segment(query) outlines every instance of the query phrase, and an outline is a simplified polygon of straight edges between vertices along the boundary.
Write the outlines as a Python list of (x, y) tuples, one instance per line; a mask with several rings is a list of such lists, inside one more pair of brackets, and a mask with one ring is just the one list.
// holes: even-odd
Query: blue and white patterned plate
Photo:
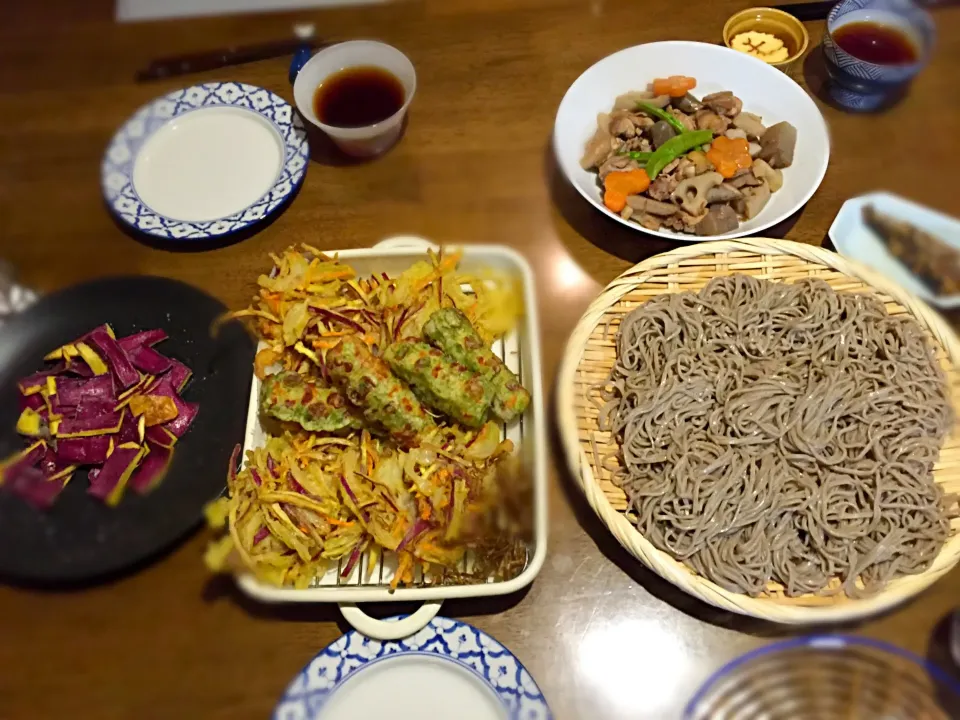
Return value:
[(498, 642), (478, 629), (456, 620), (438, 617), (415, 635), (400, 641), (377, 641), (352, 630), (317, 655), (288, 687), (274, 712), (274, 720), (370, 720), (388, 717), (393, 720), (430, 720), (453, 717), (463, 720), (550, 720), (552, 716), (543, 695), (534, 680), (517, 658)]
[(175, 91), (142, 106), (119, 130), (109, 144), (101, 165), (101, 183), (108, 206), (118, 217), (138, 231), (169, 240), (198, 240), (220, 237), (259, 222), (278, 209), (293, 194), (304, 178), (310, 149), (301, 120), (288, 102), (269, 90), (240, 82), (211, 82)]

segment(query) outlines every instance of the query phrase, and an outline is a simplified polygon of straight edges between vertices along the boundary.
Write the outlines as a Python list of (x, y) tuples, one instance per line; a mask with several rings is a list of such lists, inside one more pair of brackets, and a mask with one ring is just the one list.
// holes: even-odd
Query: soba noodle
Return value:
[(599, 428), (610, 431), (620, 447), (614, 480), (626, 493), (639, 531), (653, 544), (727, 590), (757, 595), (765, 591), (770, 580), (782, 585), (787, 596), (837, 591), (835, 577), (850, 597), (874, 593), (896, 576), (922, 572), (930, 566), (948, 536), (951, 499), (944, 497), (931, 472), (954, 418), (945, 379), (921, 327), (909, 316), (890, 317), (881, 302), (866, 294), (837, 293), (820, 279), (784, 284), (735, 275), (712, 280), (702, 291), (660, 295), (627, 314), (619, 328), (616, 364), (604, 389)]

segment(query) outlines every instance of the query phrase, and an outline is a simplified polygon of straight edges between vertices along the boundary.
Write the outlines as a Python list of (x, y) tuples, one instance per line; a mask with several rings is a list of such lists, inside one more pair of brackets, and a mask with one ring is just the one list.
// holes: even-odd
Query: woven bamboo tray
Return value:
[[(915, 596), (951, 569), (960, 560), (960, 519), (953, 521), (953, 532), (932, 566), (924, 574), (896, 578), (879, 595), (855, 600), (845, 595), (786, 597), (779, 586), (771, 584), (765, 594), (755, 598), (726, 590), (702, 577), (648, 542), (628, 519), (625, 493), (611, 482), (611, 471), (594, 466), (594, 443), (602, 456), (605, 450), (616, 447), (609, 434), (598, 430), (596, 406), (587, 398), (587, 390), (606, 378), (615, 361), (615, 341), (622, 316), (656, 295), (702, 289), (712, 277), (741, 273), (768, 280), (791, 283), (806, 277), (820, 277), (838, 291), (873, 292), (884, 302), (890, 314), (911, 313), (929, 332), (949, 381), (954, 408), (960, 407), (960, 341), (945, 321), (926, 305), (871, 270), (822, 248), (781, 240), (754, 238), (695, 244), (649, 258), (614, 280), (586, 311), (569, 340), (561, 368), (558, 388), (559, 424), (568, 461), (590, 505), (619, 542), (646, 566), (688, 593), (708, 603), (727, 610), (780, 623), (803, 624), (850, 620), (879, 612)], [(933, 474), (945, 492), (960, 492), (960, 424), (946, 440)]]

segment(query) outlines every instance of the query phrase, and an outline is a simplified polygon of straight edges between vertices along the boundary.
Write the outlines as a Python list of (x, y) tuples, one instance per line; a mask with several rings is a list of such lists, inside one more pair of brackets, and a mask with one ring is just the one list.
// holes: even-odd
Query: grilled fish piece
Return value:
[(918, 277), (937, 295), (950, 295), (960, 293), (960, 252), (938, 238), (908, 223), (879, 212), (871, 205), (865, 205), (862, 211), (863, 221), (880, 236), (890, 253)]

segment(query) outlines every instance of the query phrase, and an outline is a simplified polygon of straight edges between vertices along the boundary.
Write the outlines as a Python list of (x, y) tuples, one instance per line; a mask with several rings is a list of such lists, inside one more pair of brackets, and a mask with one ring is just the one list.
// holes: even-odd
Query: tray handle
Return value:
[(374, 245), (373, 249), (385, 250), (404, 249), (422, 251), (429, 249), (437, 250), (438, 246), (426, 239), (422, 237), (414, 235), (399, 235), (386, 238)]
[(394, 620), (386, 621), (373, 618), (366, 614), (354, 603), (340, 603), (339, 608), (344, 619), (355, 629), (364, 635), (373, 639), (386, 641), (403, 639), (416, 633), (428, 625), (438, 613), (443, 601), (430, 601), (424, 603), (420, 608), (410, 615)]

